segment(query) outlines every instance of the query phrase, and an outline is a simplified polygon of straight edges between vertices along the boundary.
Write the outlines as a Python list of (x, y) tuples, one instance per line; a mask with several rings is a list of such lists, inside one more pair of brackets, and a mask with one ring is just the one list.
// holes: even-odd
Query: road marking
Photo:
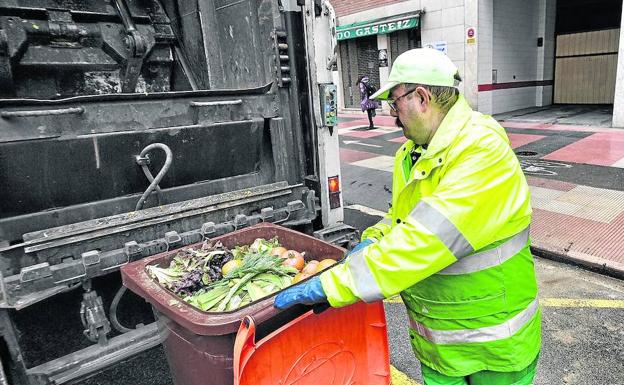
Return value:
[(540, 299), (540, 304), (545, 307), (560, 307), (583, 308), (613, 308), (624, 309), (624, 300), (591, 299), (580, 299), (558, 298), (547, 298), (543, 299)]
[(343, 143), (346, 144), (357, 144), (361, 146), (364, 146), (378, 148), (382, 148), (382, 146), (378, 145), (363, 143), (357, 140), (344, 140)]
[(392, 173), (394, 168), (394, 157), (390, 156), (383, 155), (361, 160), (357, 161), (351, 163), (352, 166), (356, 166), (368, 168), (381, 171)]
[(391, 384), (394, 385), (422, 385), (416, 381), (412, 379), (404, 373), (402, 372), (392, 365), (390, 365), (391, 377)]
[(359, 211), (365, 214), (371, 215), (374, 216), (384, 217), (386, 213), (382, 211), (376, 209), (361, 205), (357, 204), (353, 204), (353, 205), (346, 206), (345, 208)]
[[(580, 308), (601, 308), (624, 309), (624, 300), (591, 299), (581, 299), (559, 298), (542, 298), (539, 300), (541, 307)], [(387, 303), (401, 303), (403, 302), (400, 296), (395, 296), (383, 301)]]

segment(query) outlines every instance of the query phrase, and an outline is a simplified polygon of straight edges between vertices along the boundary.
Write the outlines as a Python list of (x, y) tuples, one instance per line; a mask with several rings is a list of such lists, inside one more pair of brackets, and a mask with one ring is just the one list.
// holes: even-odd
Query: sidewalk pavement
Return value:
[[(532, 121), (521, 121), (515, 119), (501, 123), (506, 129), (513, 148), (519, 158), (531, 189), (533, 210), (533, 220), (531, 231), (534, 253), (544, 257), (583, 266), (592, 270), (624, 278), (624, 130), (605, 127), (543, 123)], [(401, 130), (394, 126), (394, 118), (387, 116), (376, 116), (375, 122), (378, 128), (374, 130), (362, 130), (368, 123), (364, 114), (341, 114), (338, 131), (341, 137), (341, 161), (348, 164), (392, 173), (392, 155), (404, 140)], [(391, 179), (388, 173), (388, 185)]]

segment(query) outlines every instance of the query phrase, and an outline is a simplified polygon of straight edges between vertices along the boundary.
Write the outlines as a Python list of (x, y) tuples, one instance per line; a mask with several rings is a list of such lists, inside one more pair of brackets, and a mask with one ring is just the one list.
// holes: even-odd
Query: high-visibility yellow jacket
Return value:
[[(392, 206), (384, 219), (364, 232), (363, 239), (372, 239), (374, 243), (347, 258), (345, 262), (321, 274), (321, 283), (331, 305), (336, 307), (350, 304), (360, 299), (369, 302), (401, 294), (410, 318), (410, 338), (417, 357), (428, 366), (448, 376), (463, 376), (483, 370), (504, 371), (519, 371), (533, 362), (540, 350), (540, 312), (537, 300), (537, 288), (528, 232), (531, 216), (529, 188), (504, 130), (494, 119), (472, 110), (461, 96), (445, 117), (426, 150), (408, 140), (396, 153), (393, 178)], [(414, 154), (421, 155), (414, 164), (412, 158)]]

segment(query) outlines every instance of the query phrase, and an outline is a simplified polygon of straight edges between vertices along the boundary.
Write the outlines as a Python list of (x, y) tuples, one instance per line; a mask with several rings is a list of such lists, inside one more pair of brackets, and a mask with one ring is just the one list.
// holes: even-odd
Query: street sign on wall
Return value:
[(425, 47), (435, 49), (445, 54), (448, 54), (448, 45), (446, 41), (440, 41), (436, 42), (430, 43), (425, 43), (421, 46)]
[(466, 29), (466, 43), (469, 44), (475, 44), (476, 42), (476, 28), (472, 27), (470, 27)]
[(379, 67), (386, 67), (388, 66), (388, 62), (387, 57), (388, 59), (387, 50), (388, 49), (380, 49), (378, 52), (379, 63)]
[(373, 35), (390, 33), (401, 30), (415, 28), (419, 26), (419, 15), (401, 19), (396, 19), (388, 21), (368, 21), (336, 27), (336, 32), (337, 40), (344, 40)]

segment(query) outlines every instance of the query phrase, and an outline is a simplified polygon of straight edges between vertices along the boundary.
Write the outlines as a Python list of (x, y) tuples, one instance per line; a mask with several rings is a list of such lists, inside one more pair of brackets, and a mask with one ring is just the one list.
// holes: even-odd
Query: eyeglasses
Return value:
[(396, 104), (398, 101), (400, 99), (416, 91), (416, 89), (412, 89), (414, 90), (409, 91), (394, 99), (388, 99), (387, 102), (389, 106), (393, 111), (397, 112), (397, 108)]

